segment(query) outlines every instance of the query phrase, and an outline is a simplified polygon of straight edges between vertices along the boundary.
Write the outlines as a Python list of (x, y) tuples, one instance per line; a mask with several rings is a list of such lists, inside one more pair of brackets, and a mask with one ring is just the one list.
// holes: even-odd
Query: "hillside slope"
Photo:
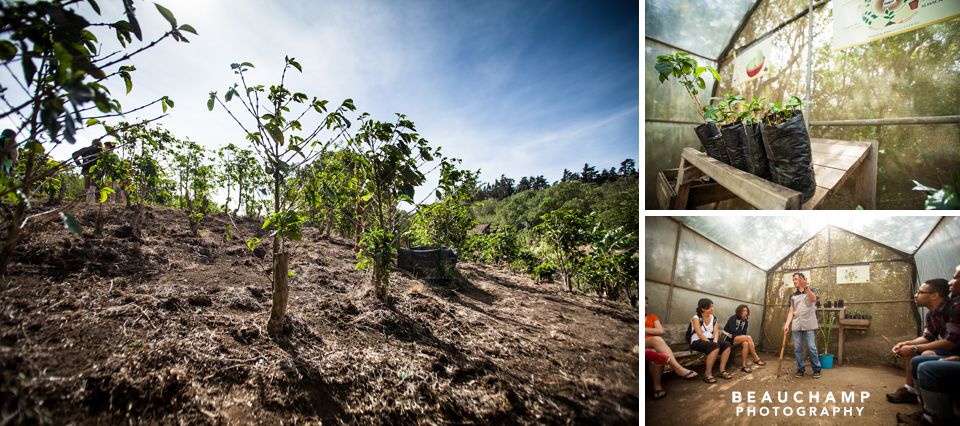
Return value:
[[(286, 336), (275, 340), (264, 333), (270, 307), (269, 258), (256, 258), (239, 239), (225, 240), (226, 216), (206, 217), (200, 239), (189, 234), (184, 213), (165, 209), (149, 210), (144, 241), (133, 240), (126, 225), (130, 211), (111, 210), (103, 238), (90, 235), (94, 212), (79, 215), (87, 233), (74, 237), (53, 220), (35, 230), (18, 248), (5, 291), (0, 292), (0, 420), (92, 423), (138, 421), (202, 423), (356, 422), (371, 423), (567, 423), (636, 424), (638, 420), (638, 313), (631, 307), (562, 292), (557, 284), (540, 284), (492, 266), (460, 263), (461, 278), (448, 285), (428, 283), (398, 272), (391, 276), (391, 304), (378, 304), (369, 293), (368, 274), (355, 269), (355, 255), (348, 241), (322, 241), (309, 230), (291, 254), (292, 277)], [(241, 237), (260, 232), (255, 222), (240, 222)]]

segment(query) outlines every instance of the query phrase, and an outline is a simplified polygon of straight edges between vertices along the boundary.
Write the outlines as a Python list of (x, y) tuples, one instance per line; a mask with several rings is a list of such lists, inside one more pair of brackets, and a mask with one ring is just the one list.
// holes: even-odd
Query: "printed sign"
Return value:
[(737, 56), (734, 61), (734, 85), (741, 85), (746, 82), (771, 73), (773, 69), (772, 63), (773, 61), (771, 37), (769, 37), (764, 40), (752, 46)]
[(960, 1), (954, 0), (833, 0), (834, 29), (833, 48), (839, 50), (924, 27), (960, 16)]
[(854, 266), (841, 266), (836, 268), (836, 283), (841, 284), (869, 283), (870, 271), (869, 265), (856, 265)]

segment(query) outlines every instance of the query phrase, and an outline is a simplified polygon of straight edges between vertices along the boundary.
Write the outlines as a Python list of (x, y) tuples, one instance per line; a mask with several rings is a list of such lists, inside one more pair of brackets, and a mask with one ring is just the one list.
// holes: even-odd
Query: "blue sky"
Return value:
[[(545, 175), (550, 181), (559, 179), (564, 168), (579, 171), (585, 163), (604, 167), (617, 166), (624, 158), (638, 159), (639, 14), (637, 1), (317, 1), (301, 2), (168, 0), (159, 2), (173, 11), (179, 22), (193, 25), (200, 33), (187, 44), (166, 42), (134, 58), (134, 91), (123, 96), (122, 83), (111, 86), (125, 107), (130, 108), (168, 94), (177, 105), (161, 123), (179, 136), (213, 147), (242, 142), (243, 133), (222, 110), (206, 111), (207, 92), (224, 90), (235, 81), (228, 64), (248, 60), (257, 66), (248, 76), (257, 83), (272, 84), (278, 81), (284, 55), (295, 57), (303, 66), (303, 75), (287, 75), (288, 87), (338, 104), (345, 97), (353, 98), (358, 109), (386, 121), (399, 111), (415, 122), (421, 135), (442, 148), (445, 155), (463, 159), (463, 167), (482, 170), (482, 180), (491, 181), (503, 174), (517, 179), (527, 175)], [(162, 32), (167, 26), (150, 2), (137, 2), (146, 40)], [(106, 17), (117, 19), (119, 2), (100, 2)], [(127, 118), (158, 116), (158, 107)], [(57, 150), (61, 159), (80, 146)]]

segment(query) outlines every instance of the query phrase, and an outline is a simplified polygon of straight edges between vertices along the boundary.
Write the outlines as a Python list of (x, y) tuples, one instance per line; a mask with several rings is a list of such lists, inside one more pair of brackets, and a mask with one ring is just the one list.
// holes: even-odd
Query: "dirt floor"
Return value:
[[(823, 369), (821, 379), (812, 379), (812, 368), (807, 364), (806, 375), (801, 379), (795, 377), (795, 360), (791, 354), (785, 354), (781, 375), (776, 379), (778, 354), (761, 353), (761, 358), (768, 363), (749, 374), (739, 371), (739, 353), (736, 363), (728, 365), (728, 370), (735, 376), (728, 381), (718, 377), (716, 384), (707, 384), (700, 379), (704, 369), (703, 365), (691, 368), (701, 376), (693, 380), (683, 380), (671, 372), (664, 376), (664, 388), (668, 393), (665, 398), (653, 401), (648, 380), (645, 405), (645, 417), (647, 425), (695, 425), (718, 424), (743, 425), (807, 425), (811, 424), (828, 425), (842, 424), (877, 425), (897, 425), (896, 416), (897, 412), (910, 413), (921, 410), (919, 404), (894, 404), (887, 402), (885, 395), (904, 385), (903, 371), (889, 365), (853, 363), (831, 369)], [(816, 417), (798, 414), (797, 407), (807, 407), (805, 413), (815, 406)], [(854, 392), (854, 402), (844, 402), (842, 392)], [(748, 402), (748, 392), (755, 392), (755, 402)], [(769, 392), (771, 401), (761, 401), (765, 392)], [(741, 402), (734, 402), (735, 392), (740, 392)], [(828, 410), (829, 417), (822, 417), (824, 407)], [(828, 401), (828, 396), (831, 392), (836, 402)], [(752, 407), (758, 411), (753, 416), (748, 411)], [(764, 417), (760, 411), (762, 407), (768, 408)], [(862, 392), (869, 392), (869, 397), (862, 399)], [(788, 402), (779, 402), (782, 395)], [(788, 416), (785, 407), (792, 407)], [(813, 400), (814, 395), (819, 395), (819, 401)], [(850, 408), (849, 413), (844, 413), (843, 408)], [(738, 406), (743, 408), (738, 417)], [(834, 407), (840, 408), (838, 412), (833, 412)], [(775, 413), (774, 406), (781, 410)]]
[[(309, 230), (293, 249), (291, 259), (292, 278), (286, 335), (276, 339), (266, 335), (265, 326), (271, 303), (269, 254), (249, 252), (242, 240), (262, 232), (254, 221), (238, 223), (237, 237), (226, 240), (227, 216), (211, 216), (204, 219), (200, 239), (190, 235), (183, 212), (151, 208), (143, 241), (133, 238), (128, 223), (132, 212), (118, 208), (105, 214), (109, 219), (102, 237), (91, 236), (94, 210), (78, 215), (86, 233), (73, 237), (55, 219), (38, 226), (18, 247), (0, 302), (0, 423), (118, 423), (127, 421), (173, 423), (407, 423), (421, 424), (466, 423), (638, 424), (639, 418), (638, 310), (628, 305), (565, 292), (556, 284), (539, 284), (501, 268), (464, 262), (459, 263), (460, 278), (449, 284), (429, 283), (401, 273), (391, 275), (390, 304), (376, 303), (369, 291), (369, 274), (355, 269), (356, 258), (350, 241), (324, 240)], [(670, 390), (681, 389), (671, 380)]]

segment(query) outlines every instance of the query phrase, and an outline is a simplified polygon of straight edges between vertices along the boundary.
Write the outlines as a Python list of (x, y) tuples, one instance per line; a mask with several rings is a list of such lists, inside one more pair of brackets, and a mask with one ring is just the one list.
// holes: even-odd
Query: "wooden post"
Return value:
[(876, 209), (876, 192), (878, 168), (878, 141), (869, 141), (871, 142), (867, 157), (860, 166), (860, 170), (857, 175), (856, 186), (855, 190), (857, 202), (865, 209)]
[(275, 336), (282, 334), (289, 293), (288, 282), (289, 259), (287, 251), (279, 254), (274, 258), (273, 273), (273, 290), (271, 314), (268, 324), (268, 333)]
[(678, 170), (676, 180), (675, 189), (674, 193), (679, 193), (681, 184), (684, 180), (684, 170), (686, 161), (682, 156), (681, 159)]

